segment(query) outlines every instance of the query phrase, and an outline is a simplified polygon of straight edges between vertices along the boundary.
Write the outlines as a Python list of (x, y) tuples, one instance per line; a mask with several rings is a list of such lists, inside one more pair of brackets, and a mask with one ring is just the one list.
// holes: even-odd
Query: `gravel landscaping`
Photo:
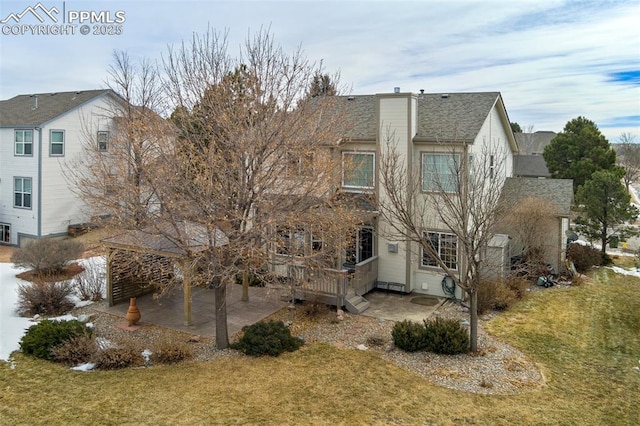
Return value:
[[(267, 319), (281, 320), (289, 324), (293, 335), (301, 337), (308, 343), (327, 343), (339, 348), (371, 351), (393, 364), (410, 371), (433, 383), (455, 390), (484, 394), (509, 395), (537, 388), (544, 383), (544, 378), (535, 364), (522, 353), (509, 345), (485, 333), (481, 324), (489, 318), (484, 316), (479, 322), (478, 353), (462, 355), (440, 355), (424, 352), (407, 353), (393, 347), (391, 333), (394, 322), (345, 312), (338, 316), (336, 311), (322, 305), (299, 305), (294, 309), (285, 308)], [(143, 322), (135, 331), (128, 331), (119, 326), (126, 325), (124, 318), (101, 312), (90, 305), (74, 310), (73, 315), (88, 314), (98, 336), (115, 343), (133, 342), (137, 345), (151, 347), (156, 340), (168, 338), (191, 343), (195, 361), (213, 360), (217, 357), (246, 356), (234, 350), (215, 350), (213, 339), (189, 334)], [(447, 302), (433, 314), (446, 318), (453, 318), (465, 321), (469, 317), (466, 309), (458, 304)]]

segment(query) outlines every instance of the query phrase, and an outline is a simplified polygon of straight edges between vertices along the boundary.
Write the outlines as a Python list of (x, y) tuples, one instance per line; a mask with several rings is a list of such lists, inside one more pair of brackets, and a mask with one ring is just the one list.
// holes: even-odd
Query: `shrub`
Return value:
[(241, 351), (250, 356), (260, 356), (264, 355), (277, 356), (286, 351), (292, 352), (298, 349), (302, 344), (301, 340), (292, 336), (290, 330), (286, 327), (282, 321), (262, 321), (242, 328), (243, 334), (239, 341), (230, 347)]
[(99, 350), (94, 356), (93, 361), (97, 369), (108, 370), (121, 369), (136, 366), (143, 365), (144, 359), (141, 354), (141, 350), (135, 346), (123, 345), (125, 346), (110, 347)]
[(407, 352), (413, 352), (425, 349), (425, 329), (423, 325), (409, 320), (404, 320), (395, 324), (392, 330), (392, 336), (394, 344), (398, 348)]
[(567, 252), (567, 258), (572, 261), (577, 271), (581, 273), (587, 272), (589, 270), (594, 266), (601, 265), (602, 259), (601, 252), (597, 249), (591, 246), (587, 246), (580, 244), (574, 243), (569, 245)]
[(52, 350), (69, 340), (75, 337), (83, 335), (92, 335), (92, 329), (88, 328), (85, 324), (76, 320), (64, 321), (58, 321), (44, 320), (30, 327), (22, 338), (20, 344), (20, 348), (23, 353), (47, 360), (52, 359)]
[(171, 364), (179, 362), (192, 357), (193, 353), (192, 347), (186, 343), (181, 341), (174, 341), (167, 339), (163, 339), (157, 342), (156, 342), (152, 349), (151, 360), (155, 363)]
[(467, 329), (461, 325), (458, 320), (438, 318), (430, 321), (424, 320), (426, 350), (440, 354), (454, 354), (467, 353), (469, 350), (469, 335)]
[[(505, 282), (501, 281), (483, 281), (478, 287), (477, 293), (478, 301), (478, 313), (481, 314), (493, 310), (505, 310), (509, 308), (526, 294), (526, 288), (530, 287), (528, 283), (524, 278), (514, 277)], [(523, 296), (519, 297), (521, 293)]]
[(83, 272), (74, 278), (73, 283), (75, 294), (82, 300), (100, 301), (103, 297), (103, 292), (105, 285), (105, 277), (101, 268), (91, 261), (87, 261)]
[(386, 339), (384, 335), (376, 334), (371, 334), (373, 335), (369, 335), (366, 339), (366, 344), (371, 347), (380, 347), (384, 345), (386, 341)]
[(519, 300), (524, 299), (528, 294), (531, 285), (529, 281), (521, 277), (512, 276), (507, 278), (506, 283), (507, 287), (513, 291), (515, 296)]
[(74, 307), (73, 303), (69, 300), (69, 296), (73, 294), (73, 286), (69, 281), (55, 282), (39, 282), (27, 283), (18, 285), (18, 299), (17, 304), (19, 314), (24, 316), (43, 315), (61, 315)]
[(63, 271), (69, 262), (78, 258), (82, 255), (84, 248), (82, 243), (74, 240), (63, 240), (47, 238), (44, 238), (33, 241), (22, 248), (15, 250), (10, 260), (17, 266), (33, 269), (37, 273), (44, 276), (59, 273)]
[(82, 334), (80, 335), (71, 337), (60, 345), (55, 347), (51, 351), (52, 359), (57, 362), (67, 365), (77, 365), (90, 360), (93, 358), (98, 349), (95, 339), (91, 334)]

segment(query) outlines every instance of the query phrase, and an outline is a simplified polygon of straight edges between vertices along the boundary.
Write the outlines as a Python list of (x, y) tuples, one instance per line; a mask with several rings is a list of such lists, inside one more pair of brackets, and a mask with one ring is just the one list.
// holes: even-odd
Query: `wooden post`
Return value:
[(112, 262), (114, 250), (108, 249), (106, 260), (106, 269), (107, 291), (107, 300), (110, 307), (114, 305), (113, 291), (112, 270)]
[(241, 301), (247, 302), (249, 301), (248, 284), (248, 275), (249, 275), (247, 270), (246, 267), (242, 274), (242, 294)]
[(192, 272), (188, 265), (183, 264), (184, 271), (183, 272), (183, 291), (184, 303), (183, 301), (184, 309), (184, 325), (189, 327), (192, 323), (191, 298), (191, 280)]

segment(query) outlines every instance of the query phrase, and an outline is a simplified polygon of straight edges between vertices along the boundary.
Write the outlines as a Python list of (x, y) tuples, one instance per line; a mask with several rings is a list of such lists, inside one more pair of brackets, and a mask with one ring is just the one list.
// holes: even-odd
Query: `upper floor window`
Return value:
[(31, 178), (20, 177), (16, 177), (14, 180), (14, 207), (23, 208), (32, 208), (32, 182)]
[(29, 156), (33, 155), (33, 129), (27, 130), (15, 130), (15, 156)]
[(102, 152), (106, 152), (108, 150), (109, 136), (109, 132), (107, 131), (98, 131), (97, 134), (97, 144), (98, 150)]
[[(458, 270), (458, 262), (457, 237), (452, 234), (437, 232), (423, 232), (423, 238), (428, 238), (428, 242), (433, 249), (438, 258), (440, 258), (447, 267), (453, 270)], [(432, 254), (423, 249), (422, 252), (422, 266), (438, 267), (440, 266), (436, 261)]]
[(422, 190), (426, 192), (441, 192), (454, 193), (459, 192), (458, 183), (458, 176), (460, 167), (459, 155), (455, 154), (440, 154), (422, 153)]
[(64, 152), (65, 134), (63, 130), (51, 130), (50, 135), (50, 156), (63, 156)]
[(342, 186), (348, 189), (373, 189), (375, 182), (375, 154), (371, 152), (342, 152), (343, 167)]

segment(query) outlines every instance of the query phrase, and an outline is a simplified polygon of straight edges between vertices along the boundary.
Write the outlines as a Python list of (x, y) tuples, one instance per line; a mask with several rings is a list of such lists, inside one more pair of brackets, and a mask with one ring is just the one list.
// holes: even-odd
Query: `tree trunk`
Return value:
[(241, 301), (245, 301), (245, 302), (249, 301), (248, 284), (248, 271), (245, 269), (242, 274), (242, 294)]
[(214, 286), (215, 306), (216, 341), (216, 347), (219, 349), (226, 349), (229, 345), (227, 321), (226, 298), (226, 284), (224, 281), (220, 281)]
[(473, 354), (477, 351), (478, 343), (478, 324), (477, 301), (477, 290), (470, 293), (470, 350)]

